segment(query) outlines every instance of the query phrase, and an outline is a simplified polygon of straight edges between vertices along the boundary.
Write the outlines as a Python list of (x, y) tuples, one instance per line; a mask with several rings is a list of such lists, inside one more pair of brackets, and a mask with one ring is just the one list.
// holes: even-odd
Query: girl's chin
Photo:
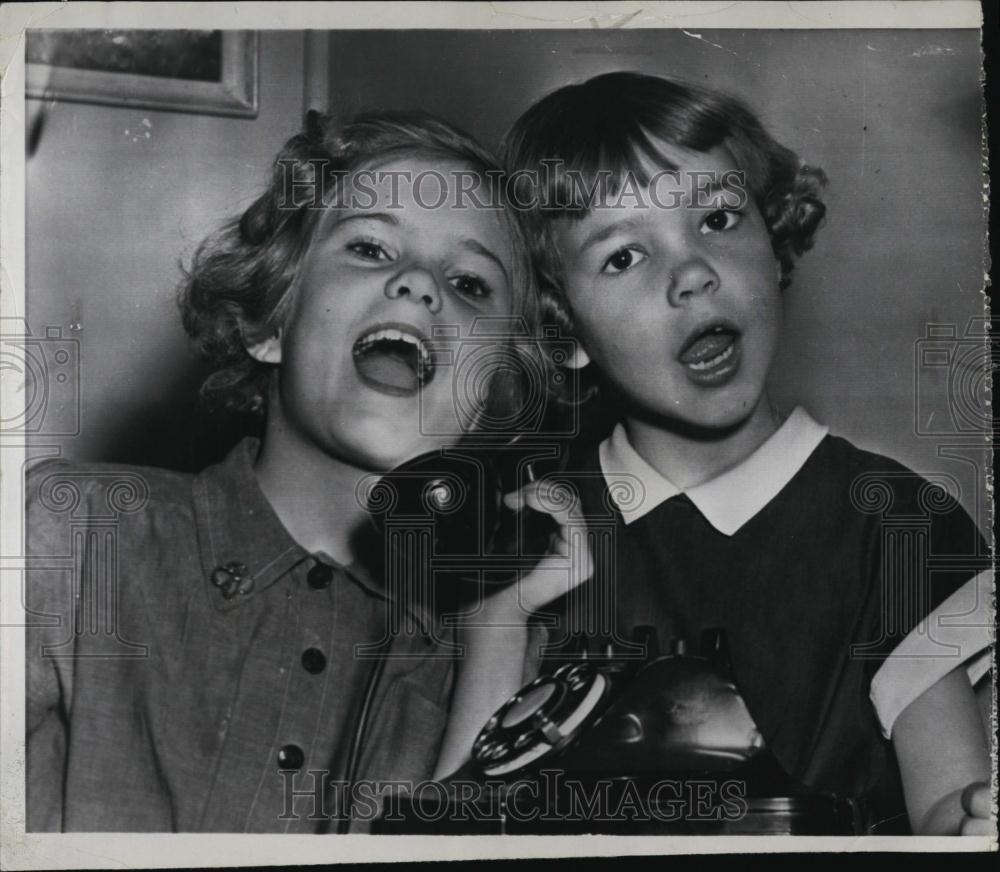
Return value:
[(752, 421), (759, 403), (747, 404), (738, 403), (722, 407), (718, 406), (702, 409), (680, 409), (669, 407), (653, 412), (641, 408), (634, 411), (630, 416), (659, 428), (687, 438), (712, 441), (725, 438), (740, 430)]
[(323, 449), (327, 456), (340, 463), (370, 473), (379, 473), (386, 472), (430, 449), (418, 440), (405, 443), (372, 435), (352, 434), (352, 438), (330, 440)]
[(437, 440), (423, 433), (417, 421), (410, 417), (371, 416), (357, 416), (352, 420), (341, 420), (327, 431), (324, 440), (331, 453), (355, 466), (370, 471), (386, 471), (434, 448), (436, 443), (444, 444), (446, 440)]

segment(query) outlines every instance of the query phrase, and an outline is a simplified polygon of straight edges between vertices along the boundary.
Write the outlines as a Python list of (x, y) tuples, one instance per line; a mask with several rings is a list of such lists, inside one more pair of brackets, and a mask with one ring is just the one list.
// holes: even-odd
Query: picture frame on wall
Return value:
[(32, 30), (26, 33), (26, 96), (31, 98), (147, 108), (170, 111), (253, 118), (258, 113), (258, 39), (255, 31), (191, 30)]

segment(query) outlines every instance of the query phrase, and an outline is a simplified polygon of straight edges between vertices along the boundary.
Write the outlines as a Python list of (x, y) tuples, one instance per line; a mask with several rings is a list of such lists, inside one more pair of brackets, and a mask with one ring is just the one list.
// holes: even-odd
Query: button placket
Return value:
[[(321, 749), (317, 757), (316, 736), (322, 733), (326, 675), (328, 662), (328, 654), (320, 647), (329, 636), (329, 604), (326, 596), (317, 597), (316, 592), (327, 590), (335, 577), (335, 568), (314, 558), (315, 563), (288, 590), (288, 596), (296, 603), (293, 607), (298, 616), (289, 639), (299, 652), (297, 665), (292, 661), (278, 736), (280, 743), (275, 759), (278, 770), (300, 772), (315, 765), (327, 765), (328, 750)], [(290, 667), (286, 660), (283, 671)]]

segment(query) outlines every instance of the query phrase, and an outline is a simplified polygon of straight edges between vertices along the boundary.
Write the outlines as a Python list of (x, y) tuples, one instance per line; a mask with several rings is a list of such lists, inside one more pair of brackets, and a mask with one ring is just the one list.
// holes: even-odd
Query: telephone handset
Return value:
[(514, 512), (503, 503), (503, 496), (550, 472), (561, 470), (565, 461), (558, 445), (551, 443), (529, 443), (516, 440), (502, 444), (473, 444), (439, 449), (414, 458), (379, 477), (365, 493), (365, 505), (377, 529), (391, 541), (393, 532), (404, 535), (423, 530), (430, 539), (437, 566), (459, 577), (466, 577), (492, 584), (507, 584), (516, 579), (519, 570), (531, 569), (546, 552), (557, 524), (550, 515), (527, 508)]

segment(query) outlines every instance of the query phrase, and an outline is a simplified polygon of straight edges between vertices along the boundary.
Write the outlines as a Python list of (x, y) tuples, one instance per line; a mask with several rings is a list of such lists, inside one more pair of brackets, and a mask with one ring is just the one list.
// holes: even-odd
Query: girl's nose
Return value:
[(431, 312), (435, 313), (440, 310), (442, 301), (441, 292), (434, 275), (428, 270), (418, 267), (411, 267), (391, 278), (386, 284), (385, 293), (389, 299), (406, 299), (415, 303), (426, 305)]
[(668, 300), (672, 306), (678, 307), (685, 305), (701, 295), (713, 293), (719, 288), (720, 280), (717, 274), (708, 262), (700, 258), (693, 258), (672, 272), (669, 278), (668, 293)]

